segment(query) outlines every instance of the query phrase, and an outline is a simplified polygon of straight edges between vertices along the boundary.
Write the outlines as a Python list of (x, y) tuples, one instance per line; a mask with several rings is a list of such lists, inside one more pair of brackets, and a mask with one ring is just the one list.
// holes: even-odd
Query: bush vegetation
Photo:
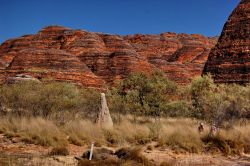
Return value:
[[(150, 76), (140, 73), (136, 73), (131, 75), (106, 92), (108, 99), (110, 111), (114, 114), (120, 115), (131, 114), (135, 116), (164, 117), (190, 117), (204, 120), (210, 123), (215, 123), (220, 126), (226, 123), (230, 127), (237, 119), (244, 118), (250, 118), (250, 85), (245, 86), (233, 84), (215, 84), (210, 76), (196, 77), (188, 86), (180, 86), (169, 80), (160, 72), (155, 72)], [(50, 83), (23, 82), (18, 84), (0, 85), (0, 113), (26, 117), (35, 116), (57, 119), (58, 122), (63, 123), (70, 121), (72, 119), (94, 119), (97, 115), (100, 105), (100, 99), (99, 92), (93, 89), (80, 88), (73, 84), (56, 82)], [(119, 116), (116, 120), (120, 120)]]
[[(118, 84), (117, 87), (112, 89), (110, 93), (110, 102), (116, 104), (111, 106), (111, 110), (114, 110), (114, 112), (124, 113), (128, 113), (141, 116), (142, 115), (157, 116), (161, 116), (164, 112), (165, 107), (171, 100), (175, 94), (177, 90), (177, 86), (174, 82), (169, 80), (160, 72), (155, 72), (149, 77), (144, 74), (140, 73), (136, 73), (131, 75), (126, 79)], [(123, 109), (118, 111), (121, 107)]]
[(116, 87), (111, 90), (109, 94), (110, 108), (113, 113), (124, 114), (128, 113), (139, 116), (168, 117), (189, 117), (203, 120), (209, 123), (213, 123), (219, 126), (227, 124), (228, 127), (232, 127), (232, 124), (239, 119), (245, 119), (250, 118), (250, 85), (224, 84), (216, 85), (210, 75), (196, 78), (187, 86), (178, 86), (173, 82), (164, 77), (163, 73), (157, 72), (151, 76), (147, 76), (144, 74), (133, 74), (125, 80), (120, 82)]
[[(164, 77), (164, 73), (156, 72), (150, 76), (140, 73), (133, 74), (106, 91), (108, 103), (115, 126), (113, 130), (107, 130), (99, 128), (93, 124), (98, 112), (100, 105), (100, 96), (98, 91), (79, 87), (73, 84), (56, 82), (52, 83), (23, 82), (15, 84), (0, 85), (0, 131), (10, 138), (15, 137), (27, 142), (46, 146), (63, 147), (70, 143), (78, 145), (88, 144), (93, 141), (98, 145), (119, 146), (123, 146), (129, 144), (144, 145), (153, 141), (158, 143), (158, 146), (168, 146), (176, 150), (182, 149), (186, 151), (198, 153), (205, 150), (218, 149), (228, 154), (244, 152), (249, 151), (250, 126), (246, 120), (250, 118), (250, 85), (222, 84), (215, 84), (210, 75), (196, 78), (188, 85), (184, 86), (178, 85)], [(202, 135), (197, 132), (198, 121), (205, 121), (207, 125), (215, 124), (221, 128), (219, 135), (213, 138), (207, 137), (209, 130), (207, 126)], [(245, 122), (245, 126), (241, 124), (241, 122)]]
[(3, 114), (10, 114), (13, 116), (22, 116), (29, 117), (33, 116), (38, 117), (36, 116), (47, 118), (56, 118), (60, 122), (65, 122), (71, 119), (84, 118), (82, 117), (89, 118), (95, 117), (100, 104), (99, 99), (99, 93), (96, 91), (91, 89), (77, 88), (74, 84), (57, 82), (51, 83), (24, 82), (14, 84), (9, 84), (0, 86), (0, 112)]

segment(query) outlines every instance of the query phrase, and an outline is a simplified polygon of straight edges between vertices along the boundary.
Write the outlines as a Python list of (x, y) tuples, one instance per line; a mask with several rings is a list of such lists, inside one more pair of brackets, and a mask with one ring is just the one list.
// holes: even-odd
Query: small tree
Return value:
[(205, 115), (205, 111), (204, 107), (206, 98), (213, 89), (215, 86), (212, 79), (210, 75), (206, 75), (208, 76), (199, 77), (195, 78), (191, 83), (190, 88), (190, 94), (192, 102), (192, 105), (194, 109), (194, 116), (198, 118), (204, 119)]
[(193, 112), (194, 116), (198, 118), (203, 119), (211, 123), (215, 123), (217, 126), (221, 126), (224, 122), (228, 122), (231, 127), (236, 120), (242, 117), (243, 113), (245, 114), (248, 111), (241, 111), (244, 110), (250, 110), (250, 93), (249, 86), (244, 86), (233, 84), (221, 84), (217, 85), (213, 83), (211, 76), (203, 76), (193, 80), (190, 87), (190, 94), (193, 108)]
[(168, 103), (169, 97), (167, 96), (170, 96), (175, 93), (176, 89), (176, 87), (175, 83), (169, 80), (165, 77), (163, 73), (159, 72), (155, 72), (150, 76), (148, 76), (142, 73), (136, 73), (132, 74), (127, 78), (122, 81), (121, 82), (117, 88), (112, 90), (116, 92), (112, 94), (116, 94), (120, 95), (125, 102), (123, 104), (126, 108), (128, 112), (132, 113), (135, 115), (143, 115), (160, 116), (161, 112), (163, 112), (162, 105), (164, 105), (167, 101)]

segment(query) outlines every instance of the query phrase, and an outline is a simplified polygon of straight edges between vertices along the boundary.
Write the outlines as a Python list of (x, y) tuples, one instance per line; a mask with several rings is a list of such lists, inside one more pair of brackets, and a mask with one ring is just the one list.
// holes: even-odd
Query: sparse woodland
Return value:
[[(250, 152), (250, 125), (248, 121), (250, 117), (250, 85), (222, 84), (215, 84), (210, 75), (196, 78), (188, 85), (178, 85), (167, 79), (161, 72), (156, 72), (150, 76), (140, 73), (133, 74), (106, 91), (108, 104), (114, 123), (114, 128), (109, 130), (99, 128), (94, 123), (98, 113), (100, 105), (100, 94), (97, 90), (78, 87), (74, 84), (53, 82), (48, 83), (25, 82), (0, 86), (0, 132), (10, 138), (17, 137), (22, 141), (47, 146), (60, 147), (64, 147), (69, 144), (81, 145), (85, 145), (95, 141), (97, 146), (110, 146), (121, 147), (129, 145), (140, 146), (149, 146), (148, 149), (153, 149), (159, 147), (168, 147), (178, 152), (202, 153), (207, 152), (215, 153), (219, 152), (228, 155), (237, 155)], [(209, 132), (212, 123), (220, 129), (217, 135), (210, 137)], [(198, 126), (200, 122), (204, 123), (204, 132), (198, 133)], [(155, 142), (154, 146), (148, 145)]]

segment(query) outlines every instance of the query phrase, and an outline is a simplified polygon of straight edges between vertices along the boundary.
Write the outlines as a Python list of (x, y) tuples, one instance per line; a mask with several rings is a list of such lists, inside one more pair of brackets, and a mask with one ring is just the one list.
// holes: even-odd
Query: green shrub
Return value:
[(206, 97), (207, 97), (214, 87), (215, 86), (212, 79), (210, 75), (207, 76), (199, 77), (193, 79), (190, 85), (190, 93), (192, 104), (195, 110), (195, 112), (194, 116), (198, 118), (204, 118), (205, 116), (205, 107), (204, 109), (205, 101)]
[(217, 85), (213, 83), (211, 76), (207, 76), (199, 77), (193, 80), (189, 87), (189, 90), (193, 108), (192, 115), (194, 117), (208, 121), (210, 123), (214, 123), (218, 126), (222, 126), (225, 122), (229, 122), (230, 126), (232, 126), (234, 122), (241, 118), (247, 118), (249, 114), (250, 110), (250, 86), (245, 84), (245, 86), (233, 84), (221, 84)]
[(173, 101), (162, 105), (162, 110), (163, 110), (162, 114), (163, 116), (172, 117), (192, 117), (193, 111), (192, 113), (192, 109), (190, 105), (187, 101), (183, 101), (179, 100), (181, 101)]
[[(63, 120), (70, 117), (73, 119), (72, 115), (78, 116), (83, 114), (92, 117), (96, 116), (99, 106), (100, 101), (99, 93), (94, 90), (86, 89), (78, 89), (75, 85), (68, 83), (62, 83), (58, 82), (50, 83), (21, 82), (20, 83), (0, 86), (0, 93), (1, 105), (2, 105), (12, 111), (8, 112), (20, 116), (36, 116), (51, 117), (58, 118), (58, 120)], [(70, 111), (71, 116), (67, 116)]]
[(175, 83), (169, 80), (165, 77), (163, 73), (159, 72), (156, 72), (151, 75), (153, 76), (148, 76), (142, 73), (136, 73), (132, 74), (127, 78), (120, 82), (117, 88), (113, 88), (110, 95), (114, 97), (111, 99), (111, 103), (116, 103), (113, 105), (111, 104), (111, 110), (114, 112), (130, 113), (136, 115), (141, 115), (160, 116), (163, 111), (163, 105), (171, 99), (176, 92), (177, 87)]

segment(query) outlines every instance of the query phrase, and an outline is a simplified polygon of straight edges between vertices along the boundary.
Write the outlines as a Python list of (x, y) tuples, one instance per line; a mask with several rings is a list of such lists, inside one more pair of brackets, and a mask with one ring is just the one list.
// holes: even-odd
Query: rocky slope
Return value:
[(224, 26), (221, 36), (216, 47), (212, 50), (210, 54), (207, 62), (204, 69), (204, 73), (211, 73), (215, 80), (215, 82), (226, 83), (250, 83), (250, 0), (242, 0), (238, 6), (233, 12)]
[(213, 48), (217, 41), (217, 37), (211, 38), (207, 38), (201, 35), (193, 34), (193, 35), (170, 33), (164, 33), (159, 35), (142, 35), (126, 36), (125, 39), (129, 41), (129, 42), (140, 56), (145, 58), (148, 62), (158, 69), (160, 69), (165, 72), (167, 77), (179, 83), (188, 83), (192, 78), (196, 76), (200, 76), (204, 67), (204, 64), (206, 61), (211, 48)]
[(43, 29), (34, 35), (27, 35), (14, 39), (9, 40), (3, 43), (0, 47), (0, 82), (5, 82), (9, 77), (13, 78), (17, 75), (28, 75), (40, 79), (48, 79), (73, 82), (90, 87), (101, 87), (105, 84), (114, 83), (114, 81), (125, 77), (132, 72), (139, 72), (150, 73), (156, 69), (160, 69), (164, 71), (166, 75), (179, 83), (188, 83), (193, 77), (201, 74), (211, 48), (216, 44), (217, 38), (209, 38), (199, 35), (193, 35), (169, 33), (163, 33), (159, 35), (140, 35), (142, 34), (124, 36), (98, 33), (89, 32), (82, 30), (73, 30), (68, 28), (57, 26), (50, 26)]

